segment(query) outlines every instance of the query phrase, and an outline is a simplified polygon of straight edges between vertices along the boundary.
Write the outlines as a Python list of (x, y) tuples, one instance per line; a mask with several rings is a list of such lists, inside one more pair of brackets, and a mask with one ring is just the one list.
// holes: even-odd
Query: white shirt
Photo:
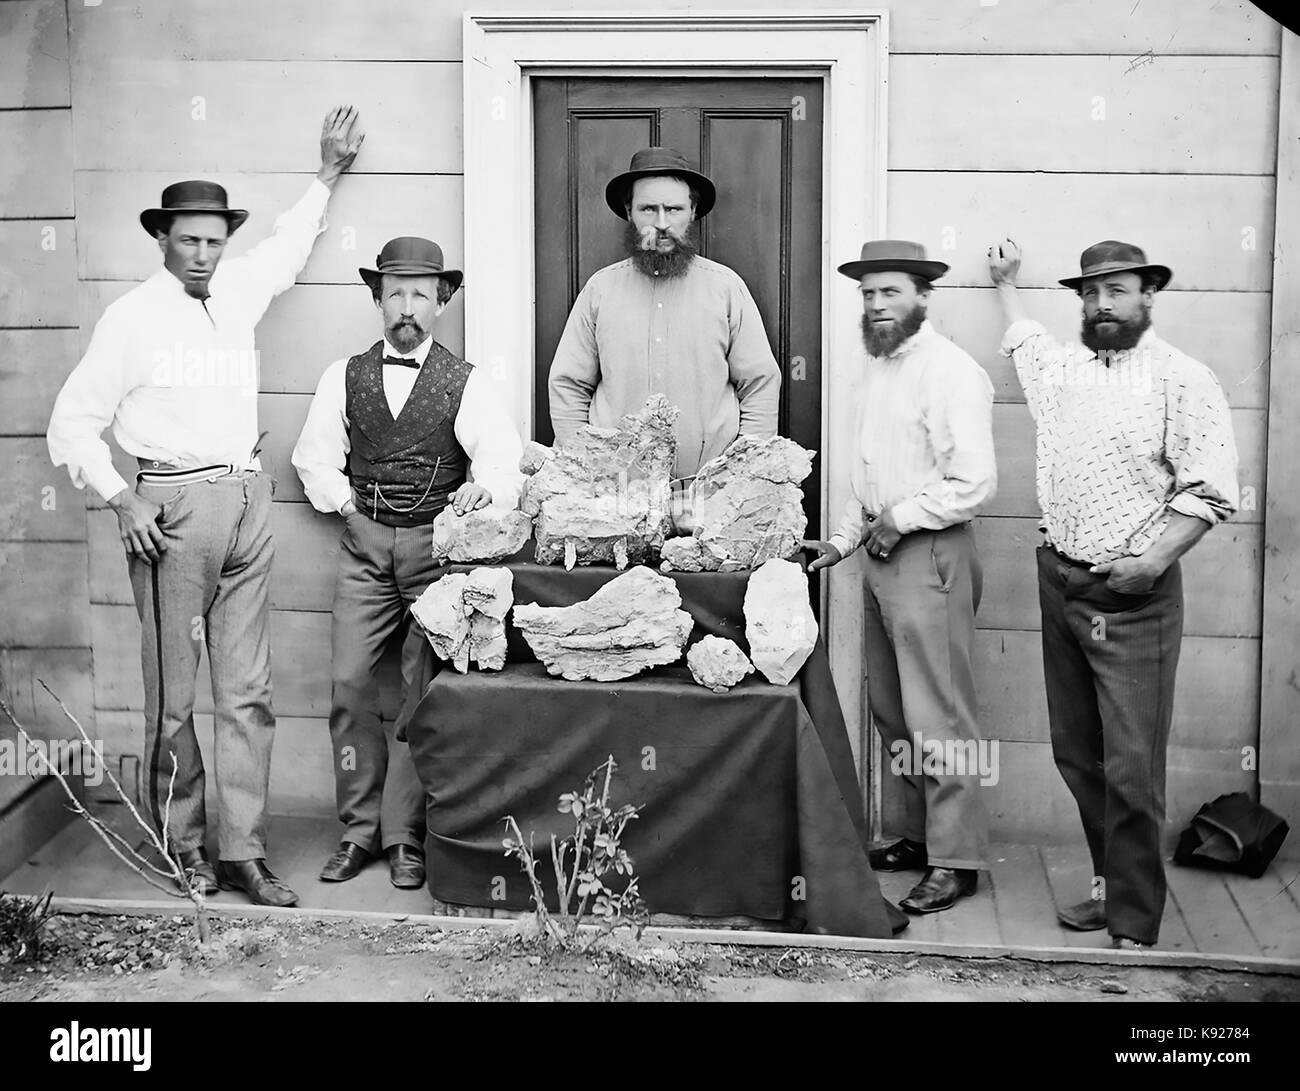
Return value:
[(855, 456), (851, 471), (852, 495), (832, 542), (844, 557), (860, 546), (864, 538), (865, 514), (890, 510), (899, 531), (938, 530), (972, 519), (995, 493), (997, 478), (992, 429), (993, 386), (984, 369), (964, 351), (934, 330), (928, 320), (890, 356), (867, 358), (857, 415)]
[[(490, 492), (494, 508), (511, 509), (517, 506), (524, 478), (518, 467), (523, 447), (514, 423), (504, 409), (503, 399), (487, 373), (474, 366), (466, 382), (453, 428), (458, 443), (470, 458), (472, 479)], [(344, 471), (350, 447), (350, 423), (346, 416), (346, 357), (329, 364), (320, 380), (292, 458), (309, 500), (319, 512), (338, 512), (352, 496), (352, 486)], [(392, 365), (382, 367), (384, 393), (394, 420), (400, 414), (421, 372), (417, 368)], [(423, 367), (433, 343), (432, 335), (410, 353), (402, 354), (384, 339), (384, 358), (414, 359)]]
[(1175, 512), (1215, 524), (1229, 517), (1238, 507), (1237, 457), (1228, 403), (1211, 369), (1163, 341), (1149, 327), (1134, 349), (1117, 353), (1107, 364), (1083, 345), (1065, 346), (1052, 339), (1040, 323), (1024, 319), (1011, 325), (1003, 337), (1002, 353), (1013, 358), (1036, 428), (1036, 485), (1047, 539), (1058, 551), (1078, 561), (1100, 563), (1145, 552), (1161, 535)]
[(96, 325), (87, 352), (70, 375), (56, 400), (46, 438), (54, 465), (66, 465), (76, 488), (91, 486), (107, 500), (129, 486), (113, 467), (110, 449), (100, 436), (111, 422), (117, 443), (130, 455), (182, 467), (222, 464), (261, 468), (252, 453), (258, 439), (257, 399), (259, 370), (253, 330), (274, 297), (293, 285), (324, 225), (324, 213), (330, 192), (315, 180), (304, 196), (275, 222), (274, 233), (240, 257), (220, 262), (209, 283), (209, 298), (202, 302), (186, 293), (180, 280), (164, 268), (108, 306)]

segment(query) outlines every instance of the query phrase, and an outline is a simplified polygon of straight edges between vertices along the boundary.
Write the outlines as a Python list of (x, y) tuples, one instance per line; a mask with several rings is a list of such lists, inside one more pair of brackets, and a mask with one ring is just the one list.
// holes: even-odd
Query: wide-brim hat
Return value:
[(681, 178), (698, 191), (694, 218), (703, 218), (716, 202), (716, 188), (709, 178), (690, 167), (684, 155), (675, 149), (664, 147), (649, 147), (636, 152), (631, 159), (629, 169), (610, 180), (605, 189), (606, 202), (610, 209), (621, 218), (626, 219), (631, 187), (637, 179), (663, 175)]
[(1152, 272), (1157, 277), (1156, 291), (1163, 289), (1172, 278), (1172, 270), (1167, 266), (1149, 263), (1143, 250), (1132, 244), (1116, 240), (1105, 240), (1089, 247), (1082, 252), (1080, 259), (1081, 276), (1062, 279), (1058, 283), (1077, 291), (1085, 279), (1117, 272)]
[(459, 270), (445, 268), (443, 251), (437, 243), (421, 237), (404, 236), (392, 239), (386, 243), (375, 259), (376, 269), (362, 268), (358, 270), (363, 280), (373, 291), (383, 274), (402, 276), (438, 276), (448, 281), (454, 291), (463, 285), (464, 274)]
[(247, 210), (229, 208), (226, 189), (217, 183), (201, 180), (188, 180), (170, 184), (162, 192), (159, 207), (142, 210), (139, 218), (142, 226), (151, 237), (164, 230), (163, 223), (178, 213), (205, 213), (221, 215), (227, 219), (229, 234), (233, 234), (250, 216)]
[(948, 272), (949, 266), (944, 263), (927, 259), (925, 248), (919, 243), (903, 240), (873, 240), (862, 245), (860, 260), (838, 265), (838, 272), (856, 281), (868, 273), (894, 271), (919, 275), (932, 282)]

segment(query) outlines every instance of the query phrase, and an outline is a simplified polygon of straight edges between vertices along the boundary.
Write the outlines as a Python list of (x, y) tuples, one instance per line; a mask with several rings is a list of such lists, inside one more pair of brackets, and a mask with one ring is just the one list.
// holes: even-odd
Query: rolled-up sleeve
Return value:
[(1175, 474), (1174, 491), (1168, 502), (1168, 508), (1185, 515), (1199, 518), (1213, 525), (1230, 517), (1239, 507), (1238, 462), (1229, 406), (1221, 387), (1208, 367), (1185, 358), (1181, 382), (1175, 381), (1167, 394), (1168, 402), (1165, 438), (1165, 456)]
[(942, 479), (926, 485), (917, 494), (896, 504), (890, 511), (900, 532), (905, 534), (923, 529), (938, 530), (971, 520), (996, 491), (997, 474), (992, 425), (993, 386), (986, 373), (977, 363), (963, 357), (952, 366), (935, 369), (926, 386), (932, 409), (925, 415), (930, 446)]
[(1049, 335), (1041, 323), (1027, 318), (1011, 324), (1004, 333), (1000, 349), (1001, 355), (1012, 359), (1031, 414), (1036, 420), (1043, 409), (1058, 369), (1063, 366), (1066, 354), (1062, 345)]
[(729, 318), (731, 340), (727, 355), (729, 379), (735, 389), (739, 405), (739, 433), (765, 439), (777, 433), (781, 377), (779, 368), (772, 352), (757, 304), (742, 281), (737, 278)]

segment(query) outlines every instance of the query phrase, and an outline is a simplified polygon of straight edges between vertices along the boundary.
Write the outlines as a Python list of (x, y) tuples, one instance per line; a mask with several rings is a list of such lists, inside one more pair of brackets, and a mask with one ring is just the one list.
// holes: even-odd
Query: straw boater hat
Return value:
[(229, 208), (226, 189), (215, 182), (199, 180), (186, 180), (167, 186), (161, 194), (160, 207), (146, 209), (140, 213), (140, 223), (151, 237), (164, 230), (164, 222), (176, 213), (210, 213), (224, 216), (228, 223), (228, 233), (233, 234), (247, 219), (249, 214), (246, 210)]
[(680, 178), (696, 189), (698, 196), (695, 211), (695, 219), (702, 219), (714, 205), (716, 198), (716, 188), (709, 178), (691, 168), (683, 154), (675, 149), (664, 147), (649, 147), (636, 152), (632, 157), (629, 169), (610, 180), (605, 189), (606, 203), (619, 218), (627, 218), (626, 208), (634, 182), (640, 178), (666, 175)]
[(404, 276), (435, 275), (447, 280), (454, 291), (463, 284), (463, 271), (445, 268), (443, 252), (438, 244), (425, 238), (405, 236), (392, 239), (386, 243), (376, 259), (376, 269), (359, 268), (359, 272), (364, 281), (373, 290), (383, 274)]
[(944, 263), (927, 259), (925, 248), (919, 243), (901, 240), (875, 240), (862, 245), (860, 260), (839, 265), (837, 271), (856, 281), (868, 273), (894, 271), (919, 275), (932, 282), (945, 274), (950, 267)]
[(1059, 280), (1060, 284), (1078, 291), (1084, 279), (1116, 272), (1152, 272), (1156, 278), (1155, 290), (1162, 290), (1172, 278), (1172, 270), (1166, 266), (1149, 263), (1143, 250), (1135, 245), (1115, 240), (1105, 240), (1089, 247), (1082, 252), (1080, 259), (1081, 275)]

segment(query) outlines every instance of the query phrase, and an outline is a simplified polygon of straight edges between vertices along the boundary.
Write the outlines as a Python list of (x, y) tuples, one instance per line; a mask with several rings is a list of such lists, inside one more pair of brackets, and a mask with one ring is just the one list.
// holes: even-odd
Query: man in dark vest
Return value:
[[(380, 718), (376, 672), (385, 645), (400, 625), (409, 606), (441, 573), (432, 557), (432, 522), (448, 505), (459, 515), (491, 505), (514, 508), (522, 485), (519, 434), (489, 376), (433, 341), (432, 327), (464, 280), (461, 271), (444, 268), (442, 248), (427, 239), (401, 236), (386, 243), (373, 269), (359, 269), (382, 316), (384, 337), (361, 354), (331, 363), (321, 378), (292, 459), (315, 509), (344, 516), (333, 605), (331, 729), (339, 819), (345, 826), (341, 844), (320, 872), (322, 881), (351, 880), (382, 849), (388, 857), (393, 885), (416, 889), (424, 883), (424, 792), (406, 746)], [(402, 654), (403, 679), (409, 686), (420, 637), (412, 631)]]

